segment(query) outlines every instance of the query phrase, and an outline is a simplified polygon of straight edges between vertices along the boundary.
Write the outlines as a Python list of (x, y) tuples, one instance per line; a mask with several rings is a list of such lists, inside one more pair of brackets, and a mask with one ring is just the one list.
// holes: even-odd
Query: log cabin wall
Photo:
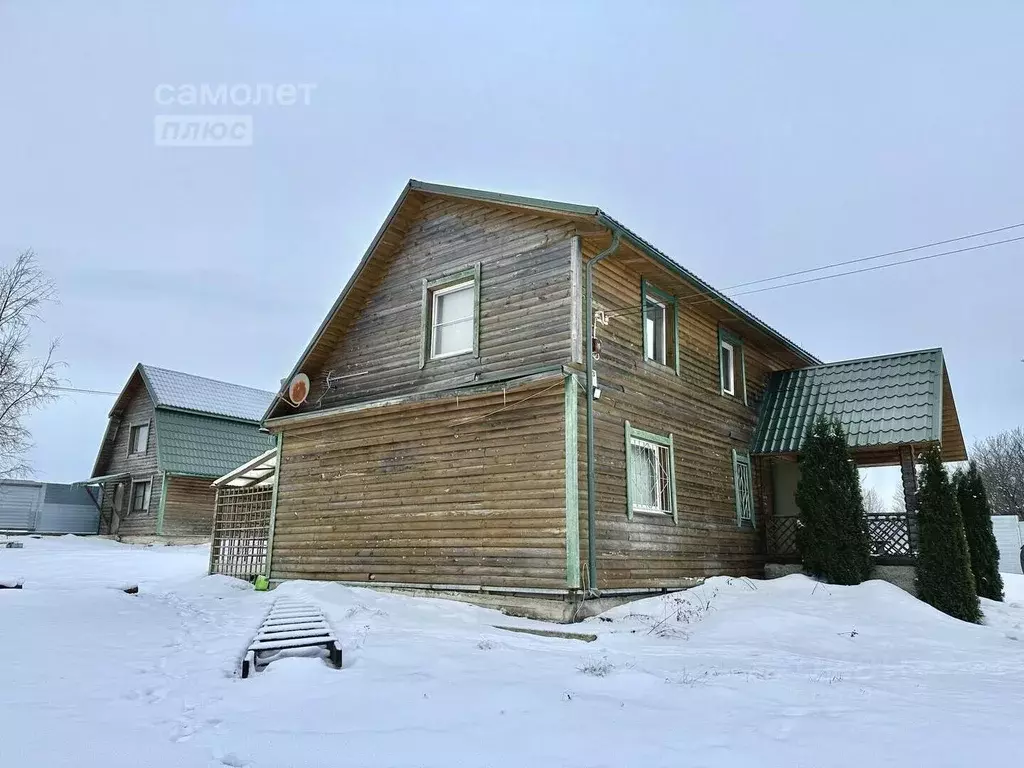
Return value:
[[(520, 210), (431, 196), (399, 215), (384, 243), (391, 243), (370, 262), (325, 334), (326, 343), (332, 345), (319, 362), (304, 371), (311, 379), (310, 398), (297, 412), (343, 404), (466, 384), (474, 379), (538, 366), (568, 362), (570, 356), (571, 238), (576, 229), (571, 222)], [(480, 264), (479, 306), (479, 356), (468, 354), (419, 363), (423, 337), (423, 283)], [(341, 379), (326, 393), (325, 377), (328, 372)]]
[[(153, 403), (140, 379), (136, 377), (133, 390), (121, 415), (114, 417), (118, 423), (111, 425), (108, 435), (112, 435), (104, 449), (104, 456), (98, 468), (97, 475), (104, 475), (126, 472), (130, 472), (133, 480), (142, 481), (147, 479), (152, 481), (149, 507), (146, 512), (132, 512), (126, 515), (131, 503), (131, 484), (125, 485), (120, 525), (116, 532), (120, 535), (151, 535), (156, 534), (161, 485), (157, 467), (156, 438)], [(131, 425), (144, 423), (150, 425), (146, 452), (128, 455), (128, 444)], [(101, 525), (100, 533), (110, 533), (109, 523), (112, 518), (115, 483), (105, 483), (100, 515)]]
[(166, 497), (164, 505), (163, 534), (170, 536), (209, 536), (212, 530), (216, 499), (215, 489), (211, 485), (213, 478), (199, 478), (179, 476), (168, 476)]
[(284, 428), (272, 551), (271, 578), (554, 589), (566, 589), (564, 380), (559, 375), (510, 391), (369, 409)]
[[(761, 531), (737, 525), (732, 450), (746, 451), (751, 439), (760, 400), (769, 372), (797, 364), (790, 351), (776, 349), (750, 334), (671, 275), (625, 247), (595, 268), (595, 308), (613, 314), (608, 326), (597, 325), (601, 359), (595, 365), (602, 393), (595, 406), (595, 444), (597, 469), (597, 546), (598, 588), (670, 587), (685, 584), (685, 579), (716, 574), (758, 575), (763, 571), (764, 549)], [(634, 428), (674, 436), (678, 525), (667, 515), (636, 514), (627, 520), (625, 420)], [(641, 277), (655, 287), (678, 297), (678, 376), (672, 359), (668, 367), (644, 359), (642, 343)], [(743, 339), (747, 399), (722, 395), (719, 368), (719, 325)], [(581, 435), (580, 500), (581, 558), (586, 558), (586, 484), (583, 435), (585, 398), (581, 396), (579, 419)], [(761, 498), (759, 470), (754, 466), (754, 499)], [(584, 257), (591, 258), (598, 248), (586, 247)], [(761, 527), (762, 510), (758, 509), (757, 522)]]

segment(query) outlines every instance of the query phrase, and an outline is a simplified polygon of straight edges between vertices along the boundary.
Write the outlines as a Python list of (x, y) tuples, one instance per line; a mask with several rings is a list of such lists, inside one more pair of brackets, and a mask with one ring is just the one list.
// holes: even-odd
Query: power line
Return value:
[(56, 391), (75, 393), (79, 393), (116, 396), (121, 393), (116, 392), (79, 388), (58, 386), (52, 388)]
[[(735, 297), (765, 292), (884, 269), (982, 249), (1015, 242), (1024, 241), (1024, 236), (1020, 236), (912, 258), (899, 260), (883, 264), (796, 281), (738, 292), (725, 297), (731, 299)], [(883, 256), (881, 255), (841, 262), (770, 278), (753, 281), (740, 285), (752, 285), (791, 276), (825, 270), (848, 264), (862, 262)], [(711, 296), (705, 291), (698, 291), (696, 300), (690, 301), (683, 299), (678, 302), (679, 306), (690, 307), (710, 302), (720, 301), (719, 297)], [(643, 305), (605, 311), (616, 317), (643, 312)], [(935, 246), (939, 242), (893, 252), (891, 253), (909, 252)], [(1024, 223), (987, 231), (992, 232), (1002, 231), (1022, 227)], [(983, 234), (979, 233), (941, 242), (954, 242)]]
[(944, 256), (974, 251), (990, 247), (1024, 240), (1024, 235), (992, 242), (906, 259), (879, 265), (801, 280), (775, 286), (771, 286), (744, 291), (732, 295), (737, 296), (748, 295), (776, 289), (806, 284), (851, 275), (875, 271), (892, 267), (929, 260)]
[(1010, 225), (953, 238), (865, 257), (858, 258), (795, 271), (771, 277), (763, 278), (730, 286), (723, 290), (730, 290), (816, 272), (848, 265), (865, 262), (939, 246), (1024, 227), (1024, 222)]

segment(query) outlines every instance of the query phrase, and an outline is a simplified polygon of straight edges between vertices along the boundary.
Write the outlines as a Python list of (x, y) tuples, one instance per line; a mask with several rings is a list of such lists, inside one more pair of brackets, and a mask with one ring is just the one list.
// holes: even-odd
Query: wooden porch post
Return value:
[(915, 465), (913, 448), (909, 446), (900, 446), (900, 465), (905, 503), (908, 519), (908, 530), (911, 552), (916, 556), (919, 542), (916, 469)]
[(756, 520), (760, 522), (765, 539), (765, 552), (769, 557), (772, 553), (772, 542), (770, 537), (774, 515), (774, 480), (772, 468), (772, 459), (768, 456), (758, 456), (755, 461), (756, 473), (756, 480), (758, 491), (757, 497), (758, 507), (756, 511)]

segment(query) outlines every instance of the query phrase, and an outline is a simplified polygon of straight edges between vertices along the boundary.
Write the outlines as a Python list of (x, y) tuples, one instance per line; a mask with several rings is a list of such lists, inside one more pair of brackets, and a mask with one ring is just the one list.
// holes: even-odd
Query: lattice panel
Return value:
[(799, 518), (795, 517), (771, 517), (766, 521), (767, 542), (769, 554), (779, 556), (794, 556), (798, 554), (797, 541), (797, 533)]
[(908, 557), (912, 555), (908, 514), (890, 514), (873, 514), (865, 516), (868, 534), (872, 544), (872, 554), (877, 557)]
[(265, 572), (267, 563), (270, 516), (273, 494), (273, 488), (222, 489), (218, 492), (211, 549), (210, 572), (250, 580)]

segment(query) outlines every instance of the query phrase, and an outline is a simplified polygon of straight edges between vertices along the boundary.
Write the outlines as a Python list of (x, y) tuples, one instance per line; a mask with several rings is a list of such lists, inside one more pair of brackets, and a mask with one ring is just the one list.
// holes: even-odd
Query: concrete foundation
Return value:
[[(562, 624), (574, 623), (589, 618), (626, 603), (691, 587), (624, 593), (585, 598), (575, 593), (537, 595), (479, 590), (461, 590), (418, 587), (405, 587), (393, 584), (351, 583), (345, 585), (419, 597), (440, 598), (473, 604), (497, 610), (506, 615)], [(693, 579), (692, 587), (703, 583), (703, 579)], [(273, 581), (270, 588), (276, 587), (280, 582)]]
[(102, 534), (97, 537), (128, 544), (145, 545), (188, 545), (207, 544), (211, 541), (209, 536), (173, 536), (151, 535), (129, 535), (125, 536)]
[[(915, 583), (916, 579), (916, 568), (912, 565), (875, 565), (872, 571), (871, 578), (886, 581), (902, 589), (912, 595), (917, 596)], [(801, 564), (785, 563), (766, 563), (765, 568), (765, 579), (771, 579), (778, 578), (796, 573), (803, 573)]]

